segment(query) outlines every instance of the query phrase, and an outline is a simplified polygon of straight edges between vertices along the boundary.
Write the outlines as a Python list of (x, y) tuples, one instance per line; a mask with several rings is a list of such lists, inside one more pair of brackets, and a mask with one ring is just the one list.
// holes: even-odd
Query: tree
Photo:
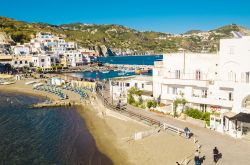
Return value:
[(131, 104), (135, 103), (135, 100), (132, 94), (128, 94), (128, 103)]
[(178, 105), (182, 105), (184, 107), (187, 102), (183, 97), (182, 98), (178, 98), (174, 100), (173, 105), (173, 111), (174, 115), (173, 113), (174, 117), (177, 117), (177, 109)]
[(136, 87), (131, 87), (128, 91), (129, 94), (140, 96), (142, 95), (142, 91), (140, 90)]

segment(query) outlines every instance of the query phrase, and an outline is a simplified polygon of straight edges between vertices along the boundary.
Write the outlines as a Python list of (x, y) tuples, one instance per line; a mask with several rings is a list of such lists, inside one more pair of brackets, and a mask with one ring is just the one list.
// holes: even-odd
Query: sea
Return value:
[(31, 104), (44, 101), (43, 99), (31, 96), (23, 95), (15, 93), (0, 93), (0, 94), (0, 164), (3, 165), (79, 165), (109, 165), (113, 164), (111, 160), (97, 149), (95, 142), (92, 136), (86, 126), (83, 118), (78, 113), (74, 107), (43, 108), (39, 109), (30, 109)]
[(159, 61), (163, 59), (163, 55), (145, 55), (143, 56), (120, 56), (104, 57), (98, 57), (97, 60), (103, 63), (116, 64), (121, 64), (138, 65), (154, 65), (155, 60), (156, 61)]
[[(97, 61), (99, 61), (103, 63), (115, 64), (130, 65), (154, 65), (155, 60), (156, 61), (160, 61), (163, 59), (163, 55), (147, 55), (143, 56), (123, 56), (105, 57), (101, 57), (97, 58)], [(114, 78), (117, 77), (121, 77), (132, 76), (136, 74), (137, 73), (131, 72), (124, 72), (120, 70), (115, 71), (104, 72), (98, 71), (90, 72), (88, 71), (84, 72), (70, 73), (70, 75), (76, 77), (86, 79), (97, 79), (97, 78), (101, 80)], [(151, 76), (152, 76), (152, 72), (150, 72), (144, 75)]]

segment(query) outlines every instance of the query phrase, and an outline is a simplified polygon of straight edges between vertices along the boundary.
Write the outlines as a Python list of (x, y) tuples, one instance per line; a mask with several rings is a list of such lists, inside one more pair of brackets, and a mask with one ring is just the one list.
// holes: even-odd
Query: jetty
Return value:
[(71, 102), (60, 101), (56, 101), (54, 102), (46, 102), (38, 103), (31, 105), (30, 109), (31, 108), (39, 108), (54, 107), (60, 107), (71, 106), (75, 106), (80, 105), (83, 103)]

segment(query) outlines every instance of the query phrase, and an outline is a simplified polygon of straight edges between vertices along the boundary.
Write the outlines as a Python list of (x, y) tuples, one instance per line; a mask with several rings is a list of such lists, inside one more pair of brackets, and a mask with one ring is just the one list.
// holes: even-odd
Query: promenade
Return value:
[[(249, 164), (250, 160), (250, 141), (243, 139), (235, 139), (227, 135), (216, 132), (212, 130), (195, 125), (183, 120), (178, 119), (171, 116), (158, 114), (153, 112), (147, 111), (127, 104), (126, 109), (128, 111), (130, 111), (163, 123), (164, 122), (171, 125), (175, 126), (179, 128), (183, 128), (188, 127), (197, 139), (201, 147), (201, 152), (200, 157), (206, 156), (203, 165), (208, 165), (213, 164), (213, 147), (217, 147), (220, 153), (222, 153), (222, 158), (216, 163), (219, 165), (245, 165)], [(104, 95), (106, 100), (111, 101), (110, 93), (108, 87), (103, 92), (103, 97)], [(194, 164), (193, 159), (189, 164)]]

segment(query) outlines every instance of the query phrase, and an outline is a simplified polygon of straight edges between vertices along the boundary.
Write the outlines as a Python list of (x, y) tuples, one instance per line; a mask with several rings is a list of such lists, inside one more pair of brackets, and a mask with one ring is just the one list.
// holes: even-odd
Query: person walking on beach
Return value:
[(200, 165), (201, 164), (200, 160), (199, 151), (197, 149), (194, 154), (194, 157), (195, 165)]
[(186, 127), (184, 128), (185, 136), (186, 138), (190, 138), (190, 137), (189, 134), (190, 136), (190, 131), (188, 127)]
[(219, 152), (216, 146), (213, 150), (213, 155), (214, 163), (217, 163), (218, 159)]

